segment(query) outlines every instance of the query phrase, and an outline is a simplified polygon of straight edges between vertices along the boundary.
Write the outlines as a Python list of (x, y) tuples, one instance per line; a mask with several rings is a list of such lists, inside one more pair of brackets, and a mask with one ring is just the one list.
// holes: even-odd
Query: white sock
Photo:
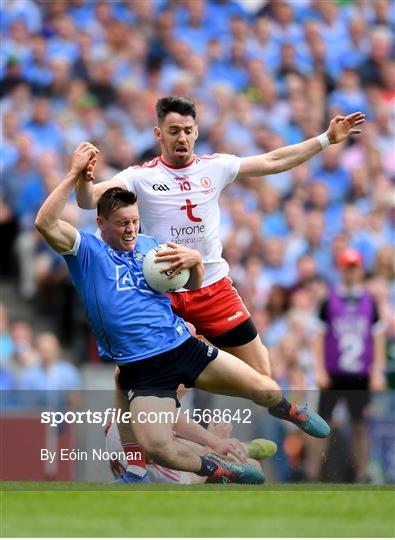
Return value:
[(148, 471), (144, 468), (136, 465), (128, 465), (127, 470), (127, 471), (132, 473), (140, 477), (144, 477), (147, 472)]

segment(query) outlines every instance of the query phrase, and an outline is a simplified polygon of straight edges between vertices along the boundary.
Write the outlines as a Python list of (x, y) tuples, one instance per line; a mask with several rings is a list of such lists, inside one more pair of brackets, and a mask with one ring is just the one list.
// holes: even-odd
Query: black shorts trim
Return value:
[(235, 347), (244, 345), (252, 341), (258, 334), (257, 330), (251, 318), (250, 318), (226, 332), (217, 336), (208, 338), (210, 342), (214, 345), (219, 348), (226, 347)]
[(320, 396), (318, 410), (318, 414), (326, 420), (331, 419), (334, 408), (339, 400), (343, 399), (346, 403), (353, 421), (361, 421), (364, 417), (364, 412), (370, 400), (369, 381), (369, 376), (351, 377), (340, 375), (331, 375), (331, 383), (329, 388), (321, 391)]
[(138, 396), (172, 397), (178, 402), (176, 392), (179, 385), (183, 384), (187, 387), (193, 387), (196, 380), (209, 363), (217, 357), (218, 349), (199, 340), (194, 337), (191, 337), (174, 349), (143, 360), (124, 364), (118, 366), (120, 371), (118, 379), (120, 387), (128, 396), (129, 401)]

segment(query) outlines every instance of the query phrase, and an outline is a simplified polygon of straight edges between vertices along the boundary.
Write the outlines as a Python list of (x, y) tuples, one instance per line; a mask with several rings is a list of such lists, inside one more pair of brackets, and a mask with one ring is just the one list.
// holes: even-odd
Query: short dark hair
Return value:
[(103, 217), (107, 219), (111, 213), (117, 210), (122, 207), (136, 204), (137, 200), (137, 196), (134, 192), (118, 187), (114, 187), (106, 190), (100, 197), (97, 203), (97, 215)]
[(156, 110), (158, 123), (159, 122), (163, 121), (168, 114), (172, 112), (175, 112), (183, 116), (192, 116), (195, 121), (196, 117), (196, 110), (195, 105), (192, 101), (185, 97), (179, 96), (167, 96), (158, 100), (156, 104)]

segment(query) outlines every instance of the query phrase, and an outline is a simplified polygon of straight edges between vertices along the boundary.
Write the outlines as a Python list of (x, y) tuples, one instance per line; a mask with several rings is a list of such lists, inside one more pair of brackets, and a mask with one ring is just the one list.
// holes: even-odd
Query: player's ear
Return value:
[(156, 140), (160, 141), (161, 139), (161, 131), (160, 127), (156, 126), (155, 125), (153, 132), (154, 130), (154, 135), (156, 139)]
[(96, 220), (97, 222), (98, 227), (102, 230), (104, 223), (104, 221), (102, 217), (101, 216), (97, 216)]
[(199, 131), (197, 123), (195, 126), (195, 139), (196, 141), (199, 135)]

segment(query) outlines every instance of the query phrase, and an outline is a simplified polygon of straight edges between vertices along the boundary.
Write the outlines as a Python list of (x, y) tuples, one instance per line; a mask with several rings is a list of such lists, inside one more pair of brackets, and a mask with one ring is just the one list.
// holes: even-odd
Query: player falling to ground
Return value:
[[(195, 445), (202, 454), (209, 449), (213, 452), (212, 441), (218, 438), (225, 446), (233, 426), (229, 423), (216, 424), (211, 423), (207, 430), (198, 424), (185, 422), (185, 416), (181, 414), (174, 427), (176, 436), (183, 438), (185, 443)], [(124, 477), (128, 466), (127, 452), (134, 453), (135, 446), (133, 442), (122, 444), (117, 424), (110, 421), (104, 429), (106, 450), (115, 456), (109, 463), (111, 471), (116, 479)], [(267, 440), (257, 439), (244, 444), (233, 438), (239, 459), (234, 459), (239, 462), (248, 462), (256, 467), (261, 468), (258, 460), (262, 460), (274, 456), (277, 450), (275, 443)], [(207, 478), (191, 473), (167, 468), (152, 462), (146, 465), (149, 482), (158, 483), (193, 484), (206, 482)], [(236, 458), (235, 451), (232, 457)]]
[[(251, 459), (260, 460), (272, 457), (277, 451), (277, 445), (272, 441), (265, 439), (256, 439), (247, 445), (234, 438), (230, 438), (232, 427), (229, 423), (217, 423), (211, 422), (207, 429), (194, 422), (189, 422), (185, 414), (179, 414), (174, 425), (174, 434), (190, 444), (198, 445), (199, 452), (205, 447), (226, 459), (235, 460), (242, 463), (247, 462), (252, 463)], [(106, 441), (118, 441), (121, 445), (121, 450), (125, 456), (125, 471), (120, 466), (119, 462), (112, 462), (111, 466), (118, 472), (116, 483), (122, 483), (135, 482), (135, 475), (142, 476), (146, 474), (151, 481), (160, 481), (162, 474), (162, 481), (169, 477), (166, 468), (160, 467), (155, 463), (153, 468), (146, 463), (146, 458), (136, 441), (133, 431), (133, 425), (129, 423), (119, 422), (116, 427), (111, 430), (111, 434), (116, 434), (110, 440), (107, 436)], [(177, 483), (188, 483), (192, 478), (194, 483), (206, 481), (192, 473), (181, 474), (182, 471), (172, 471), (170, 478), (177, 478)], [(123, 413), (129, 411), (129, 404), (125, 394), (121, 391), (116, 393), (116, 405)], [(182, 399), (186, 390), (181, 384), (177, 391), (177, 398)], [(119, 368), (116, 368), (115, 380), (119, 391)], [(193, 330), (188, 322), (187, 327), (193, 336)], [(258, 461), (254, 464), (261, 468)]]
[[(314, 352), (317, 383), (321, 390), (318, 413), (326, 419), (330, 420), (336, 404), (341, 398), (346, 401), (351, 416), (353, 431), (351, 440), (352, 454), (355, 459), (355, 477), (358, 482), (364, 482), (368, 480), (367, 468), (369, 456), (369, 433), (364, 413), (370, 398), (370, 390), (379, 391), (385, 389), (385, 337), (384, 326), (379, 317), (376, 301), (363, 284), (364, 275), (362, 255), (354, 249), (348, 249), (340, 255), (338, 262), (342, 276), (342, 280), (339, 286), (331, 290), (322, 305), (320, 311), (321, 326), (316, 336)], [(316, 444), (312, 450), (312, 454), (307, 461), (307, 475), (310, 480), (319, 479), (322, 460), (327, 444)]]
[[(36, 226), (51, 247), (64, 256), (74, 284), (84, 303), (90, 323), (97, 340), (100, 356), (105, 360), (111, 360), (120, 368), (119, 385), (128, 396), (135, 437), (148, 456), (160, 465), (205, 476), (215, 481), (227, 481), (245, 483), (261, 483), (265, 480), (261, 472), (248, 464), (234, 464), (223, 460), (214, 454), (201, 455), (176, 438), (173, 432), (174, 422), (151, 424), (140, 420), (151, 413), (176, 417), (177, 401), (176, 390), (180, 384), (222, 394), (247, 398), (268, 409), (270, 414), (293, 423), (312, 436), (327, 437), (330, 431), (326, 423), (306, 406), (301, 408), (292, 405), (283, 396), (277, 383), (267, 375), (260, 374), (235, 356), (204, 343), (191, 336), (184, 320), (174, 314), (168, 297), (150, 289), (145, 281), (142, 270), (144, 256), (158, 244), (154, 238), (139, 234), (139, 215), (135, 193), (119, 188), (110, 188), (101, 195), (97, 209), (97, 222), (101, 232), (101, 239), (78, 230), (61, 219), (62, 212), (79, 178), (97, 149), (89, 143), (81, 143), (73, 155), (70, 171), (44, 202), (36, 218)], [(200, 253), (181, 245), (179, 249), (190, 270), (189, 288), (200, 289), (205, 271)], [(136, 476), (135, 481), (144, 482), (146, 477)]]
[[(337, 116), (332, 120), (326, 133), (300, 143), (275, 150), (267, 154), (240, 158), (233, 155), (221, 154), (200, 157), (194, 154), (194, 148), (198, 133), (195, 104), (185, 97), (163, 97), (156, 103), (157, 125), (153, 130), (161, 149), (161, 155), (141, 166), (132, 166), (124, 170), (109, 181), (94, 185), (91, 181), (93, 175), (81, 175), (76, 187), (77, 202), (83, 209), (95, 208), (100, 195), (110, 187), (123, 187), (136, 193), (141, 214), (141, 232), (154, 237), (161, 242), (171, 241), (183, 246), (192, 247), (200, 252), (205, 268), (205, 276), (200, 290), (171, 293), (173, 311), (195, 326), (197, 333), (203, 335), (214, 345), (240, 358), (260, 373), (270, 376), (271, 372), (267, 349), (263, 345), (249, 314), (228, 276), (229, 266), (221, 256), (222, 246), (219, 237), (220, 214), (219, 199), (222, 190), (232, 182), (242, 177), (257, 177), (286, 171), (304, 162), (331, 144), (339, 143), (352, 134), (359, 133), (365, 116), (359, 112), (345, 116)], [(189, 255), (180, 248), (169, 252), (161, 252), (160, 259), (169, 262), (169, 267), (176, 270), (189, 266)]]

